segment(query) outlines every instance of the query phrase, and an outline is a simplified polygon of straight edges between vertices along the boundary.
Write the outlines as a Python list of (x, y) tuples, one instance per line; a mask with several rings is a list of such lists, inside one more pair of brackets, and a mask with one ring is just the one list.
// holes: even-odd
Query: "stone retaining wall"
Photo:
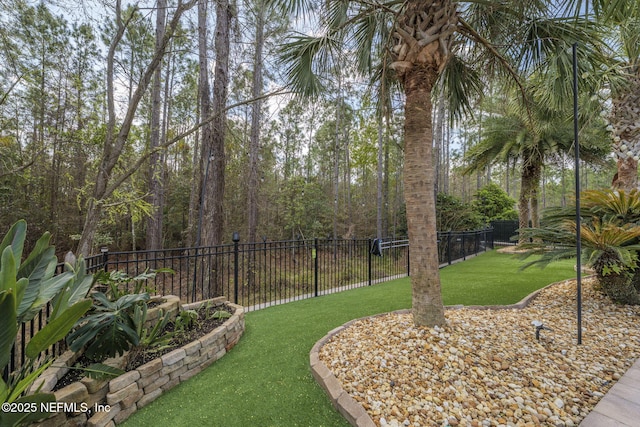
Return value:
[[(101, 381), (85, 378), (54, 392), (56, 402), (66, 402), (72, 404), (70, 408), (77, 411), (60, 411), (35, 426), (41, 427), (69, 427), (73, 426), (112, 427), (125, 420), (138, 409), (143, 407), (154, 400), (164, 392), (197, 374), (223, 356), (238, 342), (244, 331), (244, 307), (224, 301), (224, 296), (214, 299), (182, 306), (181, 310), (196, 309), (201, 305), (208, 303), (213, 307), (225, 305), (232, 308), (233, 314), (225, 323), (201, 338), (151, 361), (110, 381)], [(56, 383), (69, 370), (59, 366), (71, 366), (78, 356), (70, 351), (60, 357), (53, 366), (47, 369), (37, 384), (44, 382), (41, 391), (46, 392), (52, 390)], [(105, 364), (121, 367), (127, 364), (124, 357), (106, 360)]]

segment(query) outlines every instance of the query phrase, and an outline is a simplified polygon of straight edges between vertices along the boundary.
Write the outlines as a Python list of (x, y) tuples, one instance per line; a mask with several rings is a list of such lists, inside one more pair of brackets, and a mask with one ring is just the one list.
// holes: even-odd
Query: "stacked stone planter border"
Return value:
[[(225, 323), (201, 338), (151, 361), (110, 381), (101, 381), (85, 378), (54, 392), (56, 402), (71, 404), (35, 426), (42, 427), (69, 427), (73, 426), (112, 427), (124, 421), (138, 409), (144, 407), (166, 391), (197, 374), (223, 356), (238, 342), (244, 331), (244, 307), (227, 302), (223, 296), (213, 299), (181, 306), (180, 310), (197, 309), (202, 305), (208, 304), (213, 308), (227, 306), (233, 310), (233, 314)], [(79, 356), (69, 350), (54, 362), (53, 366), (46, 370), (36, 384), (43, 384), (41, 392), (50, 392), (58, 381), (69, 369)], [(120, 358), (110, 359), (104, 363), (122, 368), (126, 365), (126, 355)]]

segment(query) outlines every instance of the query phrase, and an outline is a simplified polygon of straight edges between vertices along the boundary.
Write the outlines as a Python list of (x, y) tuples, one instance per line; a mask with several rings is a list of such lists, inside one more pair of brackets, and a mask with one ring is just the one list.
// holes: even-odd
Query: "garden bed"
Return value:
[[(165, 391), (192, 377), (223, 356), (238, 342), (244, 331), (244, 311), (243, 307), (227, 302), (223, 296), (214, 299), (181, 306), (179, 310), (195, 310), (206, 304), (212, 308), (227, 308), (233, 315), (213, 330), (189, 342), (110, 380), (99, 380), (83, 378), (53, 392), (61, 409), (45, 420), (35, 425), (43, 427), (55, 427), (84, 425), (91, 426), (113, 426), (125, 420), (138, 409), (153, 401)], [(68, 351), (55, 361), (35, 384), (42, 385), (41, 392), (50, 392), (78, 359), (79, 354)], [(127, 354), (118, 358), (107, 359), (104, 364), (124, 369), (129, 362)]]

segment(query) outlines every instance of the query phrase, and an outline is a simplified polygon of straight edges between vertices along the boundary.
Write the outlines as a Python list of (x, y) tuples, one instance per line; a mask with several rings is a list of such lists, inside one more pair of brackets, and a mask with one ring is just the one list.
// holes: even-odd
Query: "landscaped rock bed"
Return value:
[[(38, 425), (55, 427), (84, 425), (91, 426), (113, 426), (125, 420), (138, 409), (153, 401), (165, 391), (192, 377), (223, 356), (238, 342), (244, 331), (244, 311), (243, 307), (227, 302), (221, 297), (209, 301), (182, 306), (181, 310), (197, 310), (206, 303), (209, 309), (228, 311), (232, 316), (226, 319), (203, 319), (199, 321), (197, 330), (192, 330), (189, 335), (182, 335), (180, 342), (174, 342), (173, 346), (157, 353), (139, 354), (137, 360), (130, 360), (128, 353), (121, 357), (105, 360), (105, 364), (122, 368), (126, 368), (127, 372), (109, 381), (84, 378), (54, 391), (56, 402), (76, 404), (53, 415)], [(69, 351), (59, 358), (36, 382), (36, 386), (43, 383), (42, 392), (54, 390), (57, 382), (63, 378), (69, 369), (65, 366), (72, 366), (80, 356)]]
[[(576, 281), (567, 281), (547, 287), (524, 309), (493, 310), (464, 308), (446, 311), (447, 325), (441, 328), (416, 328), (409, 313), (393, 313), (355, 321), (332, 333), (317, 345), (319, 362), (312, 357), (314, 373), (325, 385), (334, 401), (349, 404), (329, 378), (333, 376), (321, 369), (325, 364), (347, 394), (366, 409), (358, 424), (363, 425), (373, 422), (381, 426), (492, 426), (497, 425), (532, 426), (573, 426), (579, 423), (640, 354), (640, 307), (614, 305), (594, 288), (594, 279), (583, 279), (583, 345), (577, 346)], [(536, 340), (534, 321), (540, 321), (553, 330), (540, 330), (540, 341)]]

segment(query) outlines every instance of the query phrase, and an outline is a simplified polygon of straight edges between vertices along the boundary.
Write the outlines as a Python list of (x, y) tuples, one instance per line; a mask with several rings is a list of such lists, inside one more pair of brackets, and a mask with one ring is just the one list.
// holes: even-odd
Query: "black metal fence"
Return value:
[[(245, 307), (250, 311), (295, 300), (304, 299), (355, 288), (410, 275), (408, 240), (384, 239), (381, 256), (372, 254), (372, 239), (334, 240), (328, 239), (242, 243), (238, 241), (231, 244), (212, 247), (169, 249), (154, 251), (122, 252), (107, 252), (86, 258), (88, 271), (122, 271), (133, 277), (150, 270), (171, 269), (174, 273), (160, 273), (146, 284), (151, 294), (176, 295), (185, 303), (223, 295), (230, 301)], [(438, 233), (439, 260), (443, 266), (493, 247), (492, 229), (478, 231)], [(10, 363), (4, 375), (20, 367), (25, 362), (25, 346), (29, 339), (44, 326), (49, 311), (48, 307), (32, 320), (23, 325), (12, 351)], [(62, 353), (64, 345), (58, 345), (53, 350), (54, 354)]]
[(519, 222), (518, 220), (501, 220), (499, 221), (493, 221), (489, 224), (493, 229), (493, 236), (494, 242), (503, 245), (515, 245), (517, 241)]
[(328, 293), (374, 283), (379, 280), (408, 274), (408, 247), (395, 247), (385, 250), (383, 258), (370, 255), (371, 239), (335, 240), (314, 239), (309, 240), (281, 241), (254, 243), (235, 243), (213, 247), (171, 249), (158, 251), (102, 253), (100, 262), (105, 271), (119, 270), (133, 277), (148, 270), (170, 269), (174, 272), (159, 274), (147, 283), (152, 293), (164, 295), (171, 294), (179, 296), (183, 302), (192, 302), (223, 294), (231, 301), (251, 310), (288, 301), (313, 297)]
[(445, 265), (449, 265), (458, 260), (465, 260), (468, 256), (477, 254), (487, 250), (487, 248), (493, 248), (494, 242), (492, 229), (458, 232), (438, 232), (438, 247), (439, 261), (441, 266)]

